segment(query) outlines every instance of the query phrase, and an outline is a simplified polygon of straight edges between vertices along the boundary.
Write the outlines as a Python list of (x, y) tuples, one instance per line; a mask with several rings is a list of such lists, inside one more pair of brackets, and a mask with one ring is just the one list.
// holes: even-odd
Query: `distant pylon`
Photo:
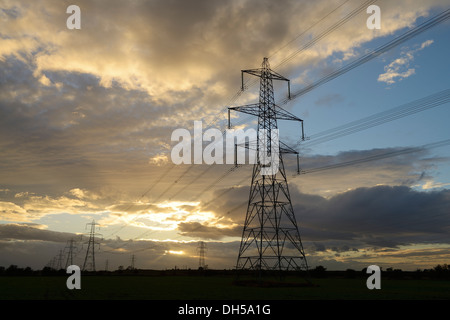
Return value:
[(95, 245), (99, 245), (99, 243), (95, 241), (95, 236), (100, 234), (95, 233), (95, 226), (98, 225), (94, 220), (92, 221), (93, 222), (86, 224), (91, 226), (89, 236), (88, 245), (84, 262), (82, 270), (91, 271), (96, 271), (95, 260)]
[(56, 257), (54, 257), (48, 262), (47, 267), (49, 267), (51, 269), (55, 269), (55, 261)]
[(131, 258), (131, 267), (130, 265), (131, 270), (135, 270), (135, 255), (133, 254)]
[[(244, 224), (239, 252), (236, 266), (237, 270), (254, 270), (261, 276), (264, 271), (277, 271), (281, 275), (283, 271), (298, 270), (307, 270), (307, 263), (290, 197), (282, 155), (284, 153), (295, 153), (298, 157), (298, 152), (279, 141), (278, 127), (277, 120), (293, 120), (301, 123), (302, 140), (304, 139), (303, 126), (303, 120), (274, 104), (273, 80), (287, 81), (290, 96), (289, 80), (270, 69), (268, 59), (264, 58), (261, 68), (241, 71), (242, 89), (244, 89), (243, 80), (244, 73), (260, 77), (259, 103), (229, 108), (231, 110), (250, 114), (258, 117), (257, 141), (252, 144), (256, 146), (256, 161), (253, 167), (253, 172), (246, 216)], [(278, 170), (268, 171), (268, 158), (271, 168), (275, 163)]]
[(205, 258), (206, 244), (202, 241), (201, 240), (198, 244), (197, 250), (199, 251), (199, 270), (205, 270), (207, 266), (206, 267)]
[(66, 270), (69, 265), (73, 265), (73, 257), (74, 253), (73, 252), (76, 247), (73, 243), (75, 242), (73, 241), (75, 240), (72, 239), (68, 240), (68, 241), (65, 249), (69, 252), (67, 252), (67, 257), (65, 265), (65, 268)]
[(64, 251), (60, 250), (57, 256), (56, 269), (57, 270), (59, 270), (63, 268), (62, 264), (63, 258), (63, 252)]

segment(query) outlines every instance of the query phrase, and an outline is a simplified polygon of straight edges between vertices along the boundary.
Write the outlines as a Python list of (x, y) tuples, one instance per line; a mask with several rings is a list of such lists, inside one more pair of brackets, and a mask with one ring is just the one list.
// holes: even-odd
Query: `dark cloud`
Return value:
[(305, 240), (347, 240), (351, 239), (364, 242), (369, 245), (394, 247), (403, 244), (411, 244), (423, 242), (449, 243), (450, 217), (448, 210), (450, 206), (450, 191), (446, 190), (430, 192), (422, 192), (403, 186), (379, 186), (370, 188), (360, 188), (336, 195), (328, 199), (300, 194), (296, 196), (295, 209), (298, 220), (303, 223), (299, 227), (305, 229)]
[[(243, 186), (238, 185), (233, 187), (225, 188), (220, 188), (216, 190), (212, 193), (211, 200), (202, 205), (203, 210), (210, 210), (214, 212), (218, 217), (222, 217), (226, 219), (230, 219), (235, 222), (242, 224), (245, 219), (245, 213), (247, 209), (248, 195), (249, 195), (250, 187), (249, 185)], [(250, 176), (246, 183), (250, 184)]]
[(31, 224), (0, 224), (0, 241), (11, 240), (34, 240), (54, 242), (64, 243), (69, 240), (78, 236), (74, 234), (70, 233), (60, 232), (48, 230), (45, 230), (35, 227), (39, 225)]
[[(449, 161), (446, 159), (432, 156), (430, 150), (421, 147), (413, 148), (379, 148), (364, 150), (354, 150), (346, 151), (333, 155), (306, 155), (300, 158), (300, 167), (306, 174), (298, 176), (292, 176), (290, 180), (291, 185), (295, 185), (305, 193), (312, 194), (317, 194), (328, 197), (337, 193), (360, 187), (370, 187), (375, 185), (406, 186), (410, 187), (423, 185), (428, 181), (434, 181), (431, 173), (437, 165)], [(288, 158), (286, 169), (292, 172), (296, 171), (296, 160)]]
[[(165, 150), (161, 148), (161, 143), (170, 144), (170, 134), (173, 129), (164, 118), (169, 115), (167, 109), (153, 105), (147, 94), (139, 91), (127, 90), (119, 87), (104, 88), (99, 85), (98, 79), (86, 74), (58, 74), (54, 72), (48, 76), (57, 82), (64, 81), (63, 88), (54, 87), (46, 88), (33, 78), (26, 64), (12, 58), (0, 62), (2, 73), (1, 79), (7, 79), (10, 74), (19, 75), (7, 81), (7, 85), (0, 88), (0, 126), (2, 162), (0, 166), (4, 184), (33, 184), (29, 177), (35, 176), (42, 185), (49, 184), (52, 188), (93, 187), (92, 175), (96, 176), (96, 185), (107, 184), (106, 177), (101, 172), (113, 172), (120, 166), (129, 170), (138, 166), (140, 171), (147, 171), (149, 158)], [(13, 92), (17, 92), (13, 97), (8, 95)], [(32, 105), (25, 101), (33, 101)], [(38, 88), (43, 89), (37, 93)]]
[[(291, 196), (302, 238), (308, 241), (352, 241), (359, 244), (364, 243), (369, 246), (388, 247), (418, 243), (449, 243), (450, 217), (448, 210), (450, 206), (450, 195), (449, 190), (444, 190), (428, 192), (419, 191), (407, 186), (377, 186), (371, 187), (358, 188), (327, 198), (317, 195), (305, 194), (292, 189)], [(223, 222), (243, 224), (246, 212), (246, 204), (248, 192), (248, 187), (234, 188), (210, 205), (218, 215), (230, 219)], [(205, 234), (208, 229), (203, 226)], [(238, 207), (234, 212), (229, 210)]]
[(199, 238), (211, 240), (218, 240), (222, 239), (226, 237), (239, 237), (242, 233), (242, 227), (238, 226), (229, 228), (221, 228), (214, 226), (203, 225), (197, 222), (182, 222), (178, 224), (178, 229), (181, 235), (195, 238)]

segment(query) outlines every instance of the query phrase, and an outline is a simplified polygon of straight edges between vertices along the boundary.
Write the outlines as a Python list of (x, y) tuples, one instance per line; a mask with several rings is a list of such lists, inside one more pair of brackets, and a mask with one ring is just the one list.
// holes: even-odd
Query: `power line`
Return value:
[(281, 61), (276, 67), (278, 67), (286, 63), (291, 60), (299, 53), (311, 47), (318, 42), (330, 34), (350, 20), (355, 16), (377, 1), (378, 0), (370, 0), (363, 3), (344, 17), (321, 33), (316, 37), (304, 45), (299, 49)]
[(414, 147), (404, 148), (399, 150), (395, 150), (378, 154), (363, 158), (351, 160), (334, 164), (309, 169), (300, 171), (301, 174), (309, 174), (323, 171), (333, 169), (356, 165), (364, 163), (398, 156), (413, 153), (424, 150), (429, 149), (441, 147), (450, 144), (450, 139), (445, 140), (423, 145), (418, 147)]
[(295, 99), (305, 94), (319, 86), (342, 75), (347, 72), (369, 61), (387, 51), (431, 28), (445, 21), (450, 18), (450, 9), (448, 9), (428, 20), (416, 27), (404, 33), (400, 36), (394, 39), (372, 51), (364, 55), (358, 59), (330, 73), (326, 76), (291, 95), (290, 99), (285, 99), (278, 103), (282, 105), (287, 103), (291, 100)]
[[(149, 189), (142, 194), (139, 199), (140, 200), (152, 190), (167, 174), (175, 165), (176, 164), (172, 163), (167, 168), (160, 176), (156, 182), (152, 183), (152, 184)], [(124, 225), (120, 227), (115, 231), (113, 232), (106, 236), (111, 236), (119, 232), (124, 229), (127, 225)], [(133, 203), (130, 205), (125, 209), (122, 211), (126, 212), (135, 206), (135, 204)]]
[(335, 12), (344, 5), (351, 0), (346, 0), (320, 19), (313, 24), (295, 37), (290, 41), (281, 47), (276, 50), (271, 54), (267, 57), (270, 58), (271, 58), (275, 55), (280, 51), (285, 48), (305, 34), (314, 27), (318, 24), (324, 20), (329, 16)]
[[(297, 55), (303, 51), (311, 47), (318, 42), (336, 30), (347, 22), (352, 18), (370, 5), (376, 2), (378, 0), (368, 0), (352, 11), (343, 18), (321, 33), (317, 36), (313, 38), (301, 47), (277, 64), (276, 63), (275, 68), (278, 68), (284, 64), (291, 60)], [(337, 11), (341, 7), (349, 1), (347, 0), (335, 8), (319, 20), (297, 36), (289, 42), (274, 52), (269, 58), (273, 57), (276, 54), (282, 49), (286, 47), (290, 44), (294, 42), (308, 31), (318, 24), (324, 20), (333, 13)], [(258, 82), (258, 79), (254, 79), (248, 80), (241, 86), (246, 89), (254, 85)]]
[[(383, 124), (420, 112), (445, 104), (450, 102), (450, 89), (446, 89), (441, 91), (396, 107), (372, 115), (352, 122), (314, 134), (309, 137), (311, 140), (304, 143), (303, 146), (308, 147), (361, 131)], [(297, 146), (303, 141), (298, 140)]]

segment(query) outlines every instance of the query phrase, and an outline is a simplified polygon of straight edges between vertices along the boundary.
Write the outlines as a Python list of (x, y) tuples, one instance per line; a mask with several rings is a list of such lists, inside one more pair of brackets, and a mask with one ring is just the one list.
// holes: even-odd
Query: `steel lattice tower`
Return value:
[(76, 250), (76, 246), (73, 245), (74, 241), (72, 238), (71, 240), (69, 240), (67, 245), (65, 249), (68, 249), (67, 257), (65, 265), (65, 268), (66, 270), (69, 265), (73, 265), (73, 252), (75, 248)]
[(99, 243), (95, 241), (95, 236), (100, 234), (95, 233), (95, 226), (98, 225), (94, 220), (92, 221), (93, 222), (86, 224), (91, 226), (89, 236), (88, 245), (84, 262), (82, 270), (95, 271), (96, 271), (95, 260), (95, 245), (99, 244)]
[[(253, 115), (258, 117), (258, 125), (256, 149), (256, 161), (253, 167), (253, 171), (249, 199), (236, 268), (240, 270), (250, 270), (257, 271), (260, 277), (264, 271), (273, 271), (280, 272), (294, 270), (307, 270), (307, 263), (291, 201), (282, 155), (284, 153), (298, 153), (278, 140), (278, 128), (277, 119), (300, 121), (302, 129), (302, 138), (304, 138), (303, 129), (303, 120), (275, 105), (273, 85), (273, 80), (287, 81), (290, 96), (289, 80), (270, 69), (268, 59), (264, 58), (261, 68), (241, 71), (242, 83), (242, 90), (244, 90), (244, 73), (259, 77), (260, 81), (259, 102), (255, 104), (229, 108), (229, 109)], [(260, 143), (266, 143), (265, 147), (273, 161), (278, 161), (278, 171), (270, 174), (261, 174), (267, 165), (267, 161), (262, 162), (259, 151), (263, 147)], [(270, 154), (270, 150), (275, 150), (279, 153)], [(262, 131), (267, 136), (260, 136)], [(278, 143), (272, 147), (270, 143)], [(272, 136), (276, 132), (277, 137)]]
[(199, 270), (205, 270), (206, 268), (205, 258), (206, 244), (202, 241), (201, 240), (198, 244), (197, 250), (199, 251)]
[(131, 270), (135, 270), (135, 255), (133, 254), (131, 258), (131, 263), (130, 268)]
[(59, 270), (63, 268), (62, 261), (63, 261), (63, 257), (64, 255), (62, 250), (60, 250), (57, 256), (56, 270)]

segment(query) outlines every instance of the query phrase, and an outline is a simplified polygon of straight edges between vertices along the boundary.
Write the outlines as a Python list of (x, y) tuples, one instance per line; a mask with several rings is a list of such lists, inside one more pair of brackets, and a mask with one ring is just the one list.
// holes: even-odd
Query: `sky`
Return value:
[[(226, 129), (227, 108), (257, 102), (259, 82), (245, 76), (246, 90), (241, 92), (241, 70), (259, 67), (266, 56), (273, 70), (290, 79), (293, 94), (449, 8), (449, 0), (419, 0), (376, 1), (381, 13), (381, 29), (367, 28), (369, 2), (351, 0), (289, 1), (240, 0), (100, 1), (16, 1), (0, 0), (0, 266), (43, 268), (62, 251), (66, 253), (68, 240), (76, 240), (76, 264), (83, 265), (92, 220), (97, 223), (96, 269), (128, 267), (134, 254), (136, 267), (145, 269), (198, 268), (198, 241), (207, 243), (206, 264), (212, 269), (229, 269), (235, 267), (253, 170), (249, 164), (233, 169), (233, 164), (174, 164), (171, 159), (172, 132), (180, 127), (193, 133), (194, 121), (202, 121), (204, 128)], [(381, 118), (383, 114), (448, 89), (450, 21), (445, 21), (359, 66), (284, 104), (283, 108), (303, 119), (307, 141), (300, 141), (300, 125), (279, 120), (281, 139), (298, 151), (303, 174), (297, 175), (295, 155), (284, 156), (291, 197), (309, 267), (321, 265), (331, 270), (362, 269), (372, 264), (409, 270), (429, 268), (450, 262), (450, 144), (435, 144), (449, 139), (450, 103), (439, 103), (397, 118)], [(77, 4), (81, 12), (81, 29), (67, 29), (67, 6)], [(382, 120), (349, 132), (335, 129), (374, 115)], [(254, 128), (255, 119), (233, 113), (231, 121), (238, 128)], [(275, 101), (282, 102), (287, 96), (286, 83), (274, 83)], [(363, 10), (335, 28), (330, 28), (359, 7)], [(355, 161), (372, 157), (375, 161)]]

